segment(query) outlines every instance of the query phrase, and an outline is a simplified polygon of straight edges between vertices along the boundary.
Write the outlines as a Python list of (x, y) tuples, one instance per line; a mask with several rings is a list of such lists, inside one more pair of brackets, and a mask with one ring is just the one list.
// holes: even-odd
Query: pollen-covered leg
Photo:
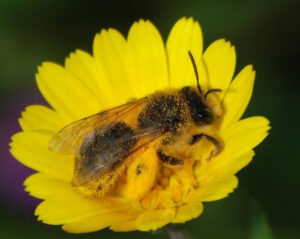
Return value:
[(164, 165), (168, 167), (174, 168), (175, 167), (179, 167), (183, 165), (183, 160), (181, 159), (176, 158), (172, 156), (165, 154), (160, 148), (157, 152), (157, 154), (159, 158)]
[(99, 178), (100, 179), (95, 179), (77, 188), (83, 193), (87, 196), (98, 197), (103, 197), (113, 189), (116, 187), (116, 184), (121, 175), (124, 171), (125, 169), (125, 165), (121, 165), (123, 166), (117, 167)]
[(221, 142), (215, 138), (209, 135), (203, 133), (194, 135), (193, 136), (189, 142), (189, 144), (193, 145), (198, 142), (202, 139), (204, 138), (208, 140), (210, 142), (215, 146), (214, 150), (211, 152), (211, 156), (214, 156), (221, 152), (223, 148), (223, 146)]
[(146, 149), (136, 152), (132, 157), (132, 162), (128, 165), (126, 178), (125, 180), (125, 184), (123, 188), (123, 195), (127, 198), (135, 200), (141, 199), (142, 197), (146, 195), (155, 183), (159, 165), (158, 160), (156, 153), (156, 148), (151, 146)]

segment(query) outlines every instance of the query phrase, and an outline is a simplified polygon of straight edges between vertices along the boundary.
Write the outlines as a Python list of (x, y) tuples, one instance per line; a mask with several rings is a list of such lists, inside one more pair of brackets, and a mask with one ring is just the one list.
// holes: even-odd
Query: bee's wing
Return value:
[[(113, 151), (109, 151), (109, 155), (107, 152), (103, 151), (101, 156), (98, 155), (97, 159), (93, 161), (89, 166), (88, 164), (88, 170), (86, 170), (86, 165), (81, 162), (77, 160), (75, 164), (75, 171), (74, 176), (72, 182), (74, 186), (79, 186), (83, 185), (92, 180), (100, 177), (112, 169), (114, 164), (123, 162), (120, 156), (123, 152), (123, 146), (129, 142), (136, 141), (135, 145), (127, 152), (123, 160), (129, 157), (135, 152), (145, 147), (158, 138), (163, 135), (163, 131), (159, 128), (151, 127), (149, 128), (141, 129), (137, 131), (134, 135), (130, 134), (126, 134), (115, 140), (107, 143), (105, 146), (110, 149), (114, 149)], [(108, 154), (109, 156), (109, 160), (107, 160)]]
[(137, 115), (146, 103), (147, 98), (142, 98), (142, 99), (134, 101), (129, 102), (123, 105), (99, 113), (80, 120), (72, 123), (68, 125), (59, 131), (50, 141), (48, 146), (51, 151), (56, 152), (67, 154), (76, 154), (80, 145), (87, 136), (91, 134), (97, 129), (101, 128), (101, 127), (113, 122), (120, 121), (127, 117), (137, 116)]

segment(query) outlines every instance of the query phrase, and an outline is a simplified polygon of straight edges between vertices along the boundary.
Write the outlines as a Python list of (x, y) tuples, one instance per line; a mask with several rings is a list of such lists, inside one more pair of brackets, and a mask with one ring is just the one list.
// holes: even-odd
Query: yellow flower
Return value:
[[(140, 21), (133, 24), (126, 39), (115, 29), (103, 30), (94, 39), (93, 56), (81, 50), (72, 53), (63, 67), (54, 63), (46, 62), (39, 67), (36, 78), (39, 89), (52, 108), (40, 105), (32, 105), (27, 107), (19, 121), (23, 131), (12, 136), (11, 151), (15, 158), (25, 165), (37, 171), (23, 182), (27, 191), (33, 196), (43, 200), (34, 212), (38, 219), (48, 224), (59, 225), (68, 232), (78, 233), (95, 231), (108, 227), (114, 231), (128, 231), (137, 230), (144, 231), (155, 230), (170, 223), (183, 223), (199, 216), (203, 210), (203, 202), (214, 201), (225, 197), (237, 187), (238, 181), (235, 174), (249, 163), (254, 155), (253, 149), (265, 138), (270, 127), (267, 119), (260, 116), (252, 117), (240, 120), (250, 100), (254, 83), (255, 73), (251, 65), (245, 67), (232, 79), (235, 70), (236, 56), (234, 47), (223, 39), (215, 41), (202, 53), (203, 43), (201, 28), (192, 18), (182, 18), (173, 26), (165, 46), (157, 29), (148, 21)], [(186, 160), (181, 168), (168, 168), (159, 163), (152, 155), (157, 152), (150, 148), (147, 152), (146, 169), (140, 178), (136, 177), (135, 170), (139, 162), (139, 157), (121, 171), (124, 180), (120, 180), (103, 196), (91, 196), (87, 188), (79, 189), (71, 185), (73, 174), (74, 156), (54, 153), (48, 149), (49, 141), (60, 129), (72, 122), (125, 103), (134, 97), (138, 99), (158, 91), (171, 88), (179, 89), (185, 86), (196, 86), (195, 76), (191, 62), (187, 53), (189, 49), (193, 54), (198, 68), (201, 88), (204, 92), (214, 88), (222, 89), (222, 93), (217, 93), (208, 99), (214, 110), (220, 114), (220, 122), (210, 130), (222, 140), (224, 148), (217, 156), (209, 157), (212, 147), (210, 142), (202, 140), (194, 151), (194, 157)]]

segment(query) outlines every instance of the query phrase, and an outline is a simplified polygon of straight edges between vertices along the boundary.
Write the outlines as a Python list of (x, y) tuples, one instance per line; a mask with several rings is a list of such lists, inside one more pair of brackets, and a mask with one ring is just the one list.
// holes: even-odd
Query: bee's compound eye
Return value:
[(196, 110), (201, 112), (195, 112), (193, 119), (195, 123), (200, 125), (205, 124), (209, 124), (213, 122), (214, 120), (214, 116), (212, 112), (206, 108), (202, 109), (198, 109)]

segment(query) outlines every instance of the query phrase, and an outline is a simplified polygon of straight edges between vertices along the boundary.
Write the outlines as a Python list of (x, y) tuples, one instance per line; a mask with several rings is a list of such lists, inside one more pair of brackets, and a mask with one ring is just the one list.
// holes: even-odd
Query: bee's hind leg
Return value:
[(204, 138), (211, 142), (215, 147), (215, 149), (211, 152), (211, 156), (214, 156), (221, 152), (223, 148), (223, 144), (220, 141), (213, 137), (209, 135), (202, 133), (201, 134), (197, 134), (192, 136), (191, 140), (189, 142), (190, 145), (193, 145), (198, 142), (202, 139)]

